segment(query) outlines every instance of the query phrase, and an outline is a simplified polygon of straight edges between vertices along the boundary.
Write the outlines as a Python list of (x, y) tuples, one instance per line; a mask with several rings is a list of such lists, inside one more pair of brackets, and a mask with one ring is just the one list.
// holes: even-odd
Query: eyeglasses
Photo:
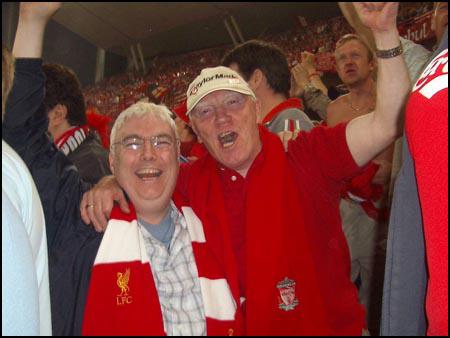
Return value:
[[(237, 93), (227, 96), (220, 106), (227, 111), (235, 111), (239, 110), (243, 108), (246, 102), (248, 96)], [(191, 114), (196, 118), (202, 120), (206, 120), (217, 114), (218, 106), (211, 105), (205, 104), (199, 104), (194, 109)]]
[(168, 135), (159, 135), (148, 137), (143, 138), (138, 136), (128, 136), (124, 137), (121, 141), (115, 143), (112, 145), (122, 145), (126, 149), (136, 151), (142, 150), (146, 140), (149, 140), (154, 149), (160, 151), (168, 150), (172, 148), (173, 144), (179, 140), (177, 138), (175, 141)]

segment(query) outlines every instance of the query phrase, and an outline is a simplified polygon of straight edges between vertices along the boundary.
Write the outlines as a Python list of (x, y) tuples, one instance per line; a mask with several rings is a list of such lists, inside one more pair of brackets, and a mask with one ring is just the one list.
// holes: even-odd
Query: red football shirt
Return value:
[[(341, 124), (334, 128), (318, 127), (309, 132), (300, 133), (296, 140), (290, 142), (288, 156), (299, 189), (307, 224), (307, 230), (315, 248), (315, 262), (321, 288), (325, 294), (330, 325), (336, 334), (349, 333), (360, 334), (365, 326), (364, 309), (358, 302), (357, 290), (350, 279), (350, 256), (346, 240), (342, 228), (339, 210), (340, 193), (344, 184), (343, 179), (358, 174), (360, 171), (349, 151), (345, 134), (346, 124)], [(246, 188), (245, 179), (232, 170), (219, 167), (225, 202), (231, 227), (232, 243), (238, 263), (244, 262), (245, 246), (245, 210)], [(191, 178), (189, 174), (189, 165), (184, 165), (180, 171), (177, 188), (177, 192), (183, 195)], [(245, 295), (245, 266), (238, 264), (239, 283), (242, 295)], [(259, 157), (257, 157), (247, 175), (257, 166)]]
[(350, 332), (360, 335), (365, 324), (365, 315), (363, 307), (359, 304), (357, 290), (350, 278), (350, 266), (351, 262), (347, 242), (343, 232), (339, 209), (340, 193), (345, 183), (344, 179), (357, 175), (361, 170), (353, 159), (346, 141), (346, 124), (341, 124), (333, 128), (317, 127), (309, 132), (300, 133), (296, 140), (290, 142), (288, 156), (294, 170), (295, 179), (298, 185), (305, 213), (309, 236), (315, 249), (315, 263), (318, 270), (319, 282), (325, 294), (331, 325), (335, 333)]
[(448, 67), (448, 49), (445, 49), (433, 59), (415, 85), (407, 106), (406, 121), (406, 132), (409, 146), (414, 163), (423, 220), (427, 262), (429, 277), (426, 298), (426, 312), (429, 326), (427, 331), (427, 335), (448, 335)]

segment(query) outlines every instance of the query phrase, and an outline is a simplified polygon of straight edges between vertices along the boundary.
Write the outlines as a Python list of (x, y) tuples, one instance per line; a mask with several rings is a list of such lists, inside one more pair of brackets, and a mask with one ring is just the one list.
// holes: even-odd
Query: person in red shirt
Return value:
[[(176, 195), (179, 205), (190, 205), (202, 222), (205, 240), (211, 244), (214, 257), (204, 257), (219, 261), (226, 272), (233, 293), (239, 292), (244, 315), (247, 334), (311, 334), (360, 335), (365, 327), (364, 312), (358, 303), (356, 291), (350, 280), (349, 254), (341, 228), (338, 209), (340, 192), (345, 180), (359, 173), (362, 167), (397, 137), (400, 114), (409, 89), (408, 73), (402, 57), (398, 33), (395, 25), (398, 3), (358, 3), (357, 7), (363, 21), (372, 28), (381, 55), (390, 54), (389, 58), (379, 59), (378, 88), (379, 98), (374, 112), (333, 128), (318, 127), (307, 133), (302, 131), (296, 140), (290, 142), (286, 154), (278, 137), (257, 125), (260, 105), (253, 92), (238, 74), (225, 67), (207, 68), (190, 84), (187, 94), (188, 114), (195, 132), (210, 154), (180, 171)], [(85, 223), (92, 222), (97, 229), (103, 228), (114, 200), (125, 198), (109, 178), (84, 196), (80, 207)], [(87, 204), (100, 207), (86, 209)], [(396, 95), (388, 95), (395, 90)]]
[(414, 166), (414, 170), (417, 180), (417, 186), (422, 214), (428, 282), (425, 306), (428, 323), (427, 335), (448, 335), (448, 36), (447, 31), (436, 56), (430, 62), (414, 86), (407, 107), (405, 126), (407, 140)]

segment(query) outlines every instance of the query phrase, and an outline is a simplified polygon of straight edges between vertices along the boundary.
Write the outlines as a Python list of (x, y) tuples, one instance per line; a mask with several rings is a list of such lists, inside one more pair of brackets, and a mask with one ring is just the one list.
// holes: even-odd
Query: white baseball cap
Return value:
[(189, 86), (187, 93), (187, 110), (186, 114), (187, 116), (203, 97), (217, 90), (230, 90), (251, 96), (256, 99), (255, 95), (246, 82), (238, 73), (224, 66), (220, 66), (212, 68), (204, 68), (201, 72)]

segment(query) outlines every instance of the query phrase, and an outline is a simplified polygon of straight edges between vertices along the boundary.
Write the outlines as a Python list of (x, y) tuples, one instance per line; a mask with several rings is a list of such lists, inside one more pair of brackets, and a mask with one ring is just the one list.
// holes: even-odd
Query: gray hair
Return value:
[(117, 118), (112, 128), (110, 139), (110, 151), (112, 152), (113, 148), (113, 144), (115, 143), (118, 132), (122, 127), (128, 118), (137, 117), (142, 118), (147, 116), (151, 116), (159, 119), (169, 124), (174, 133), (178, 140), (178, 134), (176, 126), (174, 121), (171, 116), (173, 115), (168, 108), (164, 105), (157, 105), (153, 103), (139, 102), (132, 105), (128, 108), (121, 112)]

